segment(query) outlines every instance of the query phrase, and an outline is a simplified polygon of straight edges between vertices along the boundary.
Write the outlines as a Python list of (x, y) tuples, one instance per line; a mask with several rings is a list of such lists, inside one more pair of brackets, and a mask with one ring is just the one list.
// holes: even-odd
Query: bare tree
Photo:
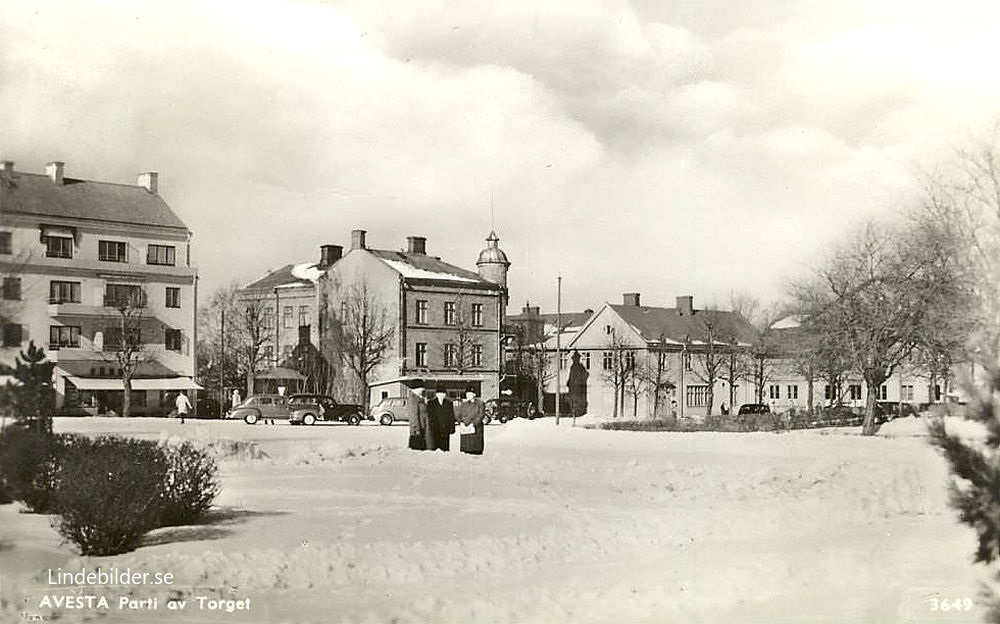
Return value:
[(875, 409), (878, 389), (909, 356), (925, 336), (934, 331), (939, 312), (956, 295), (950, 275), (950, 262), (934, 242), (918, 238), (914, 230), (868, 223), (848, 244), (839, 249), (810, 282), (798, 285), (794, 290), (795, 297), (808, 318), (810, 330), (825, 336), (848, 356), (851, 368), (863, 378), (868, 390), (862, 434), (869, 435), (875, 433)]
[(147, 305), (145, 293), (141, 286), (117, 286), (114, 291), (105, 295), (105, 306), (116, 310), (115, 326), (107, 328), (104, 338), (104, 350), (113, 352), (120, 371), (123, 385), (122, 418), (131, 416), (132, 380), (140, 365), (151, 358), (151, 353), (142, 341), (142, 329)]
[(453, 369), (457, 374), (461, 375), (478, 367), (477, 358), (481, 356), (483, 343), (472, 324), (471, 316), (466, 310), (466, 299), (463, 294), (459, 293), (456, 298), (455, 305), (454, 340), (447, 342), (441, 346), (445, 367)]
[(614, 392), (613, 413), (614, 418), (624, 415), (624, 405), (626, 389), (630, 379), (635, 371), (635, 353), (629, 347), (625, 340), (616, 332), (612, 331), (607, 341), (603, 358), (610, 354), (610, 366), (602, 365), (602, 376), (605, 382), (611, 384)]
[(659, 338), (659, 346), (649, 349), (649, 355), (646, 360), (637, 366), (633, 376), (637, 378), (647, 394), (653, 401), (653, 419), (659, 418), (661, 406), (665, 404), (671, 391), (676, 387), (670, 377), (670, 354), (664, 347), (666, 340), (662, 333)]
[(357, 391), (365, 413), (368, 412), (370, 400), (368, 388), (373, 371), (387, 360), (395, 335), (395, 323), (388, 311), (369, 289), (367, 282), (356, 282), (343, 289), (340, 310), (331, 314), (331, 336), (342, 364), (353, 373), (357, 383)]
[(698, 365), (691, 367), (695, 377), (707, 385), (706, 416), (711, 415), (714, 402), (714, 388), (717, 381), (721, 379), (731, 351), (732, 345), (724, 341), (731, 339), (728, 335), (730, 331), (724, 326), (723, 313), (713, 306), (704, 310), (697, 311), (699, 334), (696, 338), (702, 345), (702, 349), (692, 352), (689, 345), (688, 351), (694, 354), (694, 358)]

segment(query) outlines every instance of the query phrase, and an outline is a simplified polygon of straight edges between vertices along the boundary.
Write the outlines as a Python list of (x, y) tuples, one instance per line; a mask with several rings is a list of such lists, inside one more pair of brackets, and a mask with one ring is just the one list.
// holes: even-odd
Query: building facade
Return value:
[[(443, 385), (455, 396), (472, 384), (485, 399), (497, 396), (502, 366), (500, 335), (507, 298), (506, 278), (509, 261), (498, 245), (499, 238), (492, 232), (478, 259), (475, 273), (427, 254), (425, 237), (409, 236), (403, 251), (369, 248), (364, 230), (353, 230), (350, 249), (323, 273), (317, 283), (317, 308), (319, 312), (320, 341), (333, 343), (324, 353), (337, 349), (338, 332), (343, 334), (345, 323), (354, 324), (359, 303), (367, 301), (365, 309), (385, 318), (391, 333), (391, 343), (382, 362), (371, 373), (367, 389), (356, 388), (356, 392), (367, 392), (371, 403), (385, 397), (403, 395), (408, 382), (421, 377), (429, 386)], [(345, 370), (341, 376), (348, 377), (352, 374)]]
[[(12, 161), (0, 164), (0, 268), (3, 276), (2, 308), (3, 332), (0, 364), (13, 367), (17, 354), (31, 342), (46, 348), (49, 359), (57, 363), (54, 380), (60, 413), (99, 413), (108, 410), (119, 412), (124, 388), (118, 355), (124, 340), (121, 331), (136, 332), (141, 347), (135, 357), (139, 362), (132, 381), (132, 413), (153, 415), (169, 412), (176, 392), (200, 390), (194, 379), (195, 366), (197, 273), (191, 262), (192, 233), (158, 194), (158, 176), (154, 171), (140, 174), (134, 186), (66, 177), (64, 162), (49, 162), (45, 175), (15, 171)], [(127, 325), (121, 319), (127, 306), (130, 319)]]

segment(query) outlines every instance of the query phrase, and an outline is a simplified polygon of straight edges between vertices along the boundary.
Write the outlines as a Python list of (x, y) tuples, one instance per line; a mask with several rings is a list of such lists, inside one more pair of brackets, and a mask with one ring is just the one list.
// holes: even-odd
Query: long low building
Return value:
[(171, 410), (175, 393), (200, 390), (194, 380), (195, 368), (197, 273), (191, 262), (192, 233), (159, 195), (157, 172), (140, 173), (135, 184), (121, 184), (66, 177), (64, 162), (49, 162), (45, 175), (15, 171), (11, 161), (3, 161), (0, 170), (0, 265), (2, 276), (2, 340), (0, 364), (13, 368), (17, 355), (31, 342), (46, 349), (49, 360), (56, 362), (57, 409), (62, 413), (102, 413), (109, 410), (120, 413), (124, 387), (120, 354), (128, 343), (141, 345), (129, 361), (137, 362), (132, 383), (132, 414), (161, 414)]

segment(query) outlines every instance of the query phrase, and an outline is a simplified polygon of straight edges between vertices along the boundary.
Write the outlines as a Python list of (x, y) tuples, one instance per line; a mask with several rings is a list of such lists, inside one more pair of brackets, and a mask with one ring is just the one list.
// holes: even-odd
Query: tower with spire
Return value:
[(479, 275), (484, 279), (502, 286), (502, 318), (508, 302), (507, 273), (511, 264), (504, 251), (498, 247), (499, 238), (493, 229), (486, 240), (487, 245), (480, 253), (476, 264), (478, 268)]

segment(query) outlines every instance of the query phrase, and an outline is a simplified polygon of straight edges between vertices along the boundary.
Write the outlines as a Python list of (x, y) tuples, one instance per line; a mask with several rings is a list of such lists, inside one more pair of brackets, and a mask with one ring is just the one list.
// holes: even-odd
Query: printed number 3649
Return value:
[(975, 603), (969, 598), (958, 598), (954, 599), (930, 598), (929, 601), (930, 610), (943, 612), (954, 611), (970, 611)]

